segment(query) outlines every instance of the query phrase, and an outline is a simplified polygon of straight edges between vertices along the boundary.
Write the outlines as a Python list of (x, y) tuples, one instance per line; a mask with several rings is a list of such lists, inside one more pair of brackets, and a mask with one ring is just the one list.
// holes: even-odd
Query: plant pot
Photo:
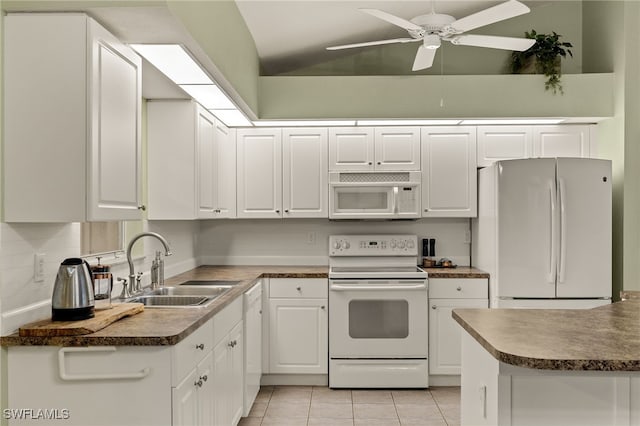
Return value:
[[(525, 64), (519, 72), (521, 74), (543, 74), (542, 70), (538, 63), (536, 56), (531, 56), (525, 60)], [(554, 68), (557, 73), (561, 75), (561, 58), (558, 56), (555, 60), (554, 64)]]

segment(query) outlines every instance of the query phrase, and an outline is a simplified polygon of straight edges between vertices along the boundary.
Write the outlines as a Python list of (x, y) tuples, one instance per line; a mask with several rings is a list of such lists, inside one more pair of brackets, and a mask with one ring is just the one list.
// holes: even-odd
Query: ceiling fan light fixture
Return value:
[(440, 47), (441, 43), (440, 37), (436, 34), (429, 34), (424, 37), (424, 44), (425, 48), (430, 49), (437, 49)]

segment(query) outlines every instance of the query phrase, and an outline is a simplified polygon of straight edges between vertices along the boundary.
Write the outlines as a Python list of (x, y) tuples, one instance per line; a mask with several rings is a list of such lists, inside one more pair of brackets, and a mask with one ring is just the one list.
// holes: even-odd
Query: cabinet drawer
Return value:
[(488, 299), (488, 279), (484, 278), (433, 278), (429, 280), (429, 298), (448, 298), (452, 299), (457, 298), (471, 298)]
[(176, 386), (213, 348), (213, 321), (210, 320), (203, 325), (183, 340), (173, 347), (172, 362), (173, 364), (172, 385)]
[(213, 321), (213, 327), (214, 345), (217, 345), (233, 328), (238, 322), (242, 320), (243, 310), (243, 297), (239, 297), (214, 316)]
[(282, 278), (272, 278), (270, 281), (270, 298), (328, 298), (328, 280), (323, 278), (302, 279)]

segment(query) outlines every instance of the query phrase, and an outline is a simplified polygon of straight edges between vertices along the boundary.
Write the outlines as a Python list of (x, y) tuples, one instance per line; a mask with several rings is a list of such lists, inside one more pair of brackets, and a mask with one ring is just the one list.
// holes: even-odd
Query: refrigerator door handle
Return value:
[(550, 199), (550, 249), (549, 269), (547, 276), (547, 281), (552, 284), (555, 284), (557, 265), (556, 261), (557, 259), (556, 249), (557, 245), (556, 242), (557, 238), (556, 236), (557, 228), (556, 224), (557, 220), (556, 194), (554, 182), (550, 181), (548, 185)]
[(565, 197), (566, 188), (564, 179), (558, 178), (560, 218), (560, 243), (558, 261), (559, 266), (558, 269), (558, 283), (562, 283), (565, 281), (566, 269), (565, 263), (566, 255), (566, 220)]

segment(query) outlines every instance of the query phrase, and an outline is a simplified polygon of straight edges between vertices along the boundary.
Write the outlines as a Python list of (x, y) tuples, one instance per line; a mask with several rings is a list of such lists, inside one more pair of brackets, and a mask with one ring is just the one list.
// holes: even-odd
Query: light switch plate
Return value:
[(44, 282), (44, 277), (45, 253), (36, 253), (34, 256), (34, 282)]

